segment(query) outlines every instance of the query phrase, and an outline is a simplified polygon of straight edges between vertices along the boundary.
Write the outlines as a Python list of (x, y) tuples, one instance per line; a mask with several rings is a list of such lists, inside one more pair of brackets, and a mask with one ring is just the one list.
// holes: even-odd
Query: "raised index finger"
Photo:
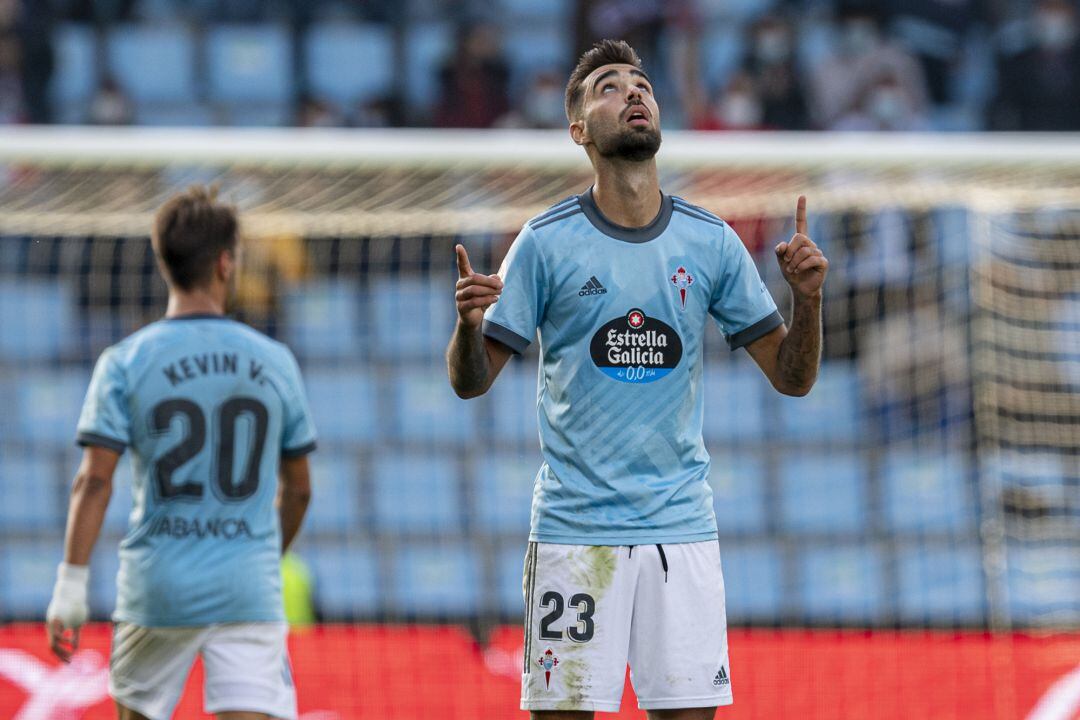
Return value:
[(806, 213), (806, 198), (804, 195), (800, 195), (798, 199), (796, 214), (796, 233), (803, 234), (807, 234)]
[(467, 253), (463, 245), (459, 244), (455, 246), (455, 248), (459, 278), (465, 278), (471, 276), (473, 272)]

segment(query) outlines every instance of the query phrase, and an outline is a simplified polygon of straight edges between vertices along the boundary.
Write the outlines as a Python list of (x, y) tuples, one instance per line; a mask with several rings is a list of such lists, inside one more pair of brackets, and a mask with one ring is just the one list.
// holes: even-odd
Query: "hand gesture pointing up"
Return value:
[(457, 311), (462, 322), (468, 327), (474, 329), (480, 328), (485, 310), (497, 301), (503, 287), (502, 279), (496, 274), (488, 275), (476, 273), (471, 266), (466, 250), (459, 243), (455, 248), (459, 278), (456, 285), (456, 301)]
[(790, 242), (780, 242), (775, 249), (777, 259), (784, 277), (791, 287), (794, 294), (800, 297), (810, 297), (820, 294), (829, 264), (821, 251), (807, 234), (806, 209), (806, 196), (799, 196), (796, 214), (795, 233)]

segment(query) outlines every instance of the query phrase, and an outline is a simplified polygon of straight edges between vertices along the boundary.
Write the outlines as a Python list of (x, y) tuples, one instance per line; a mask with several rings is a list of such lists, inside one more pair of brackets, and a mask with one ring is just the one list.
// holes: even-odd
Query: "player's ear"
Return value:
[(230, 250), (223, 250), (219, 256), (216, 265), (216, 272), (218, 276), (223, 282), (227, 283), (232, 280), (236, 272), (236, 257), (234, 252)]
[(577, 119), (570, 124), (569, 131), (571, 137), (574, 143), (580, 146), (585, 144), (589, 138), (585, 127), (585, 123), (583, 119)]

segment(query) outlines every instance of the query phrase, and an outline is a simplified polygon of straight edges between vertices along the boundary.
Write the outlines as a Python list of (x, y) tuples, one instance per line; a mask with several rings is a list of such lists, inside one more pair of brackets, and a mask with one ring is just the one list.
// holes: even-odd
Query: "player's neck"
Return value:
[(604, 159), (596, 165), (596, 176), (593, 191), (593, 198), (602, 214), (613, 223), (630, 228), (647, 226), (656, 218), (661, 208), (661, 197), (655, 160), (635, 162)]
[(171, 318), (189, 315), (225, 315), (225, 303), (210, 290), (204, 289), (189, 291), (179, 291), (171, 288), (165, 317)]

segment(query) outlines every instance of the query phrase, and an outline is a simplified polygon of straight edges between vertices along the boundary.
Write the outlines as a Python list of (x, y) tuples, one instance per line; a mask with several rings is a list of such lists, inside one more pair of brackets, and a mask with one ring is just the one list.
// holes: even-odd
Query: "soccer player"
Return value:
[(106, 350), (98, 360), (78, 425), (77, 442), (85, 449), (71, 495), (64, 554), (47, 614), (47, 633), (53, 653), (67, 662), (78, 645), (79, 629), (87, 617), (88, 565), (112, 491), (112, 478), (121, 454), (130, 446), (134, 457), (134, 505), (128, 532), (121, 543), (109, 685), (121, 720), (170, 718), (196, 655), (205, 663), (205, 710), (227, 720), (296, 719), (296, 699), (288, 660), (279, 568), (282, 553), (298, 533), (311, 494), (307, 455), (315, 448), (315, 435), (298, 366), (288, 348), (223, 315), (236, 272), (238, 223), (235, 212), (203, 188), (194, 188), (167, 201), (157, 214), (151, 243), (170, 291), (166, 316)]
[(526, 624), (521, 706), (538, 719), (582, 718), (619, 709), (627, 660), (640, 706), (653, 718), (692, 720), (714, 717), (716, 707), (732, 703), (723, 579), (708, 477), (710, 461), (702, 440), (702, 338), (709, 315), (718, 322), (731, 349), (745, 348), (777, 391), (801, 397), (813, 387), (820, 361), (822, 284), (829, 264), (806, 233), (806, 198), (798, 198), (794, 238), (775, 247), (776, 258), (795, 298), (791, 327), (786, 326), (741, 240), (722, 219), (660, 189), (654, 157), (661, 144), (659, 107), (636, 52), (624, 42), (606, 40), (584, 54), (570, 76), (565, 97), (570, 137), (586, 151), (595, 171), (594, 185), (581, 194), (569, 197), (527, 223), (514, 242), (498, 275), (476, 274), (463, 247), (458, 246), (457, 325), (447, 350), (450, 381), (458, 395), (467, 399), (487, 392), (512, 353), (522, 353), (539, 331), (542, 353), (537, 400), (543, 463), (536, 479), (525, 573)]

